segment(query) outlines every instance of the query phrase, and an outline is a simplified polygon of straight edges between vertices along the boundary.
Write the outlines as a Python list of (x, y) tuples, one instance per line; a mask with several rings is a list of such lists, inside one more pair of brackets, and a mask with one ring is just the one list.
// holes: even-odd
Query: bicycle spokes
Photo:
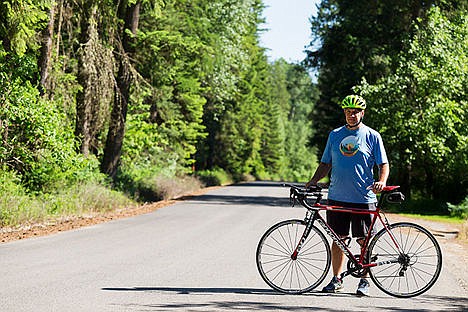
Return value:
[(260, 274), (267, 284), (279, 291), (287, 293), (302, 293), (310, 290), (314, 288), (323, 281), (330, 267), (330, 250), (327, 242), (324, 236), (315, 226), (311, 226), (309, 234), (304, 237), (306, 226), (305, 221), (295, 220), (290, 220), (276, 224), (266, 232), (260, 241), (257, 250), (257, 264)]
[(442, 257), (439, 245), (433, 236), (426, 230), (419, 225), (408, 223), (400, 223), (389, 226), (389, 230), (392, 234), (392, 237), (385, 229), (378, 233), (369, 247), (369, 255), (371, 259), (375, 259), (378, 265), (370, 268), (371, 277), (380, 289), (389, 294), (399, 297), (410, 297), (418, 295), (428, 290), (436, 281), (440, 273), (442, 262)]

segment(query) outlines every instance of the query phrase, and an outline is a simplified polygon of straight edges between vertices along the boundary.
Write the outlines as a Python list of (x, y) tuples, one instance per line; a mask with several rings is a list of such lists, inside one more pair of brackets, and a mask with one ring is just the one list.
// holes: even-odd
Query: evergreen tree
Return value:
[(296, 181), (308, 181), (318, 165), (316, 153), (316, 147), (309, 145), (315, 130), (316, 121), (310, 118), (311, 113), (315, 108), (315, 104), (319, 96), (317, 86), (313, 83), (309, 74), (305, 68), (297, 64), (288, 65), (286, 84), (290, 97), (287, 115), (285, 149), (285, 155), (287, 172), (286, 177), (291, 180)]

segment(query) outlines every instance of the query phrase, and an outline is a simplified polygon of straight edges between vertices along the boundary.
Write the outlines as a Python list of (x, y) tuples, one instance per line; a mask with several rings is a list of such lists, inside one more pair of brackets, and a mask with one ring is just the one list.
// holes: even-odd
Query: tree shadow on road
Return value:
[(243, 196), (221, 195), (211, 195), (203, 195), (190, 197), (188, 196), (181, 198), (184, 200), (188, 200), (192, 201), (201, 202), (205, 204), (228, 205), (256, 205), (265, 206), (286, 207), (290, 207), (289, 198), (285, 196), (284, 198), (273, 197), (267, 196)]
[[(215, 194), (193, 195), (182, 196), (178, 199), (199, 202), (205, 204), (228, 205), (253, 205), (281, 207), (291, 207), (291, 202), (289, 196), (289, 188), (282, 187), (284, 188), (284, 196), (278, 197), (272, 196), (268, 196), (268, 191), (262, 192), (262, 196), (243, 196), (242, 191), (237, 195), (223, 195)], [(246, 182), (248, 183), (235, 184), (234, 187), (281, 187), (283, 183), (275, 182)], [(298, 203), (296, 207), (301, 207)]]
[(179, 294), (209, 293), (214, 294), (226, 293), (227, 294), (244, 294), (267, 295), (279, 295), (279, 293), (273, 290), (269, 289), (263, 289), (241, 288), (226, 288), (204, 287), (122, 287), (118, 288), (102, 288), (102, 290), (109, 291), (123, 291), (136, 292), (140, 291), (147, 292), (171, 292)]
[[(310, 292), (300, 295), (292, 295), (282, 294), (270, 289), (242, 288), (196, 287), (107, 287), (100, 290), (116, 292), (146, 292), (164, 294), (187, 295), (217, 295), (224, 294), (264, 296), (263, 298), (276, 298), (283, 295), (285, 299), (279, 302), (271, 300), (242, 300), (242, 296), (235, 300), (222, 300), (226, 297), (218, 297), (214, 300), (196, 303), (186, 297), (181, 302), (146, 304), (122, 304), (127, 307), (142, 308), (157, 311), (179, 310), (184, 311), (190, 310), (204, 311), (221, 310), (230, 311), (235, 310), (246, 311), (250, 310), (267, 311), (322, 311), (326, 304), (326, 310), (331, 312), (344, 311), (342, 306), (334, 306), (328, 301), (339, 298), (356, 301), (350, 302), (350, 307), (358, 308), (360, 305), (365, 311), (371, 306), (373, 311), (418, 312), (426, 312), (438, 310), (448, 307), (448, 311), (468, 311), (468, 298), (461, 297), (425, 295), (414, 298), (400, 299), (385, 295), (360, 298), (353, 293), (326, 294), (319, 292)], [(287, 298), (293, 298), (298, 296), (310, 298), (310, 304), (305, 305)], [(406, 300), (412, 300), (411, 304), (405, 304)], [(375, 298), (381, 302), (376, 303)]]

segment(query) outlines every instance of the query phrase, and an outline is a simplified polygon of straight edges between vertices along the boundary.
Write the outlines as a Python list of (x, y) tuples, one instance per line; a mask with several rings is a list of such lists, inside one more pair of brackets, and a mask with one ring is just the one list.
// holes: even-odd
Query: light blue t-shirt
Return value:
[(382, 139), (378, 132), (362, 124), (357, 130), (349, 130), (345, 125), (330, 132), (324, 152), (321, 159), (322, 163), (332, 164), (330, 184), (328, 198), (337, 201), (352, 203), (372, 203), (377, 201), (376, 196), (371, 190), (365, 189), (374, 183), (373, 173), (373, 166), (388, 163)]

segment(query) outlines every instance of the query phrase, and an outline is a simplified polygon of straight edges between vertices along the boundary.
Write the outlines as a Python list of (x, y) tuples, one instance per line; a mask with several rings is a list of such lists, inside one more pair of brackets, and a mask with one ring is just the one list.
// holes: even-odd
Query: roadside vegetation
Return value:
[(370, 102), (365, 122), (382, 133), (391, 163), (391, 183), (401, 185), (409, 200), (402, 212), (451, 216), (466, 220), (468, 211), (468, 130), (466, 126), (468, 107), (468, 10), (466, 1), (409, 1), (322, 0), (310, 22), (311, 42), (304, 61), (296, 64), (281, 60), (269, 60), (258, 38), (264, 27), (262, 13), (265, 4), (260, 0), (161, 0), (103, 1), (9, 0), (0, 3), (0, 227), (9, 227), (77, 215), (102, 212), (176, 197), (203, 187), (253, 180), (306, 181), (315, 169), (329, 131), (342, 124), (339, 102), (345, 95), (356, 91)]

